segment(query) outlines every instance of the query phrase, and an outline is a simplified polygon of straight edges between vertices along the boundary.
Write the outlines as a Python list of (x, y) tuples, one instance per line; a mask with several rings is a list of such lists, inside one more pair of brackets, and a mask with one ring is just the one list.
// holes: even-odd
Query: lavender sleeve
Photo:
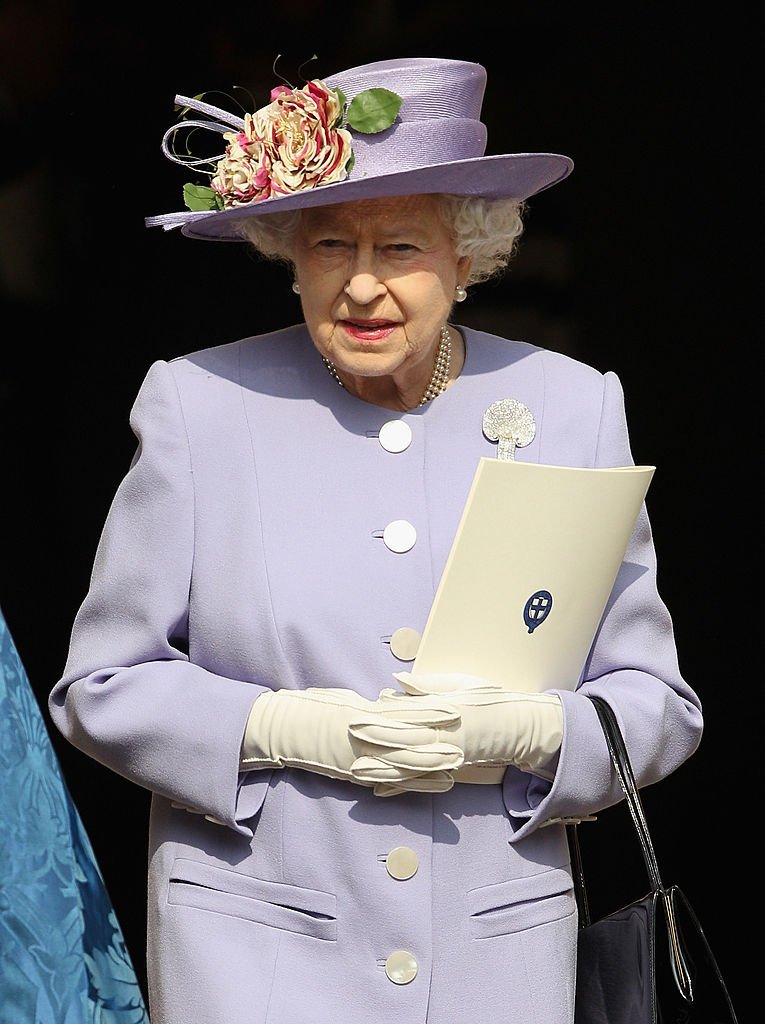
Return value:
[(189, 446), (176, 384), (167, 363), (157, 362), (150, 368), (131, 411), (130, 424), (138, 442), (132, 464), (117, 489), (100, 538), (88, 590), (74, 622), (65, 670), (48, 697), (52, 722), (72, 744), (107, 767), (156, 794), (210, 816), (244, 834), (252, 834), (245, 821), (260, 807), (269, 773), (239, 774), (240, 745), (252, 702), (266, 688), (256, 682), (225, 677), (188, 661), (188, 620), (195, 538), (193, 474)]

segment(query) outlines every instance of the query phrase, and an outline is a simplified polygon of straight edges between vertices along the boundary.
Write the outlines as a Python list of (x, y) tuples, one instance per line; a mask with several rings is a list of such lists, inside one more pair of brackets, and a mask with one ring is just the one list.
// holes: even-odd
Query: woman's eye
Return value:
[(326, 239), (322, 239), (318, 241), (317, 245), (322, 248), (334, 249), (343, 247), (345, 243), (339, 239), (328, 238)]
[(396, 252), (407, 253), (405, 252), (415, 251), (416, 247), (413, 244), (401, 242), (403, 243), (396, 243), (392, 244), (388, 247), (391, 251)]

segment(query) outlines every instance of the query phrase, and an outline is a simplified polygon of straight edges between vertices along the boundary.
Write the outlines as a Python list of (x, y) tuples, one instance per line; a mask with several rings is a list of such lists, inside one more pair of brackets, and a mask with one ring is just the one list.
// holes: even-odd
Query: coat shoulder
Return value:
[(535, 367), (544, 377), (546, 384), (566, 383), (569, 387), (602, 390), (605, 379), (617, 375), (611, 370), (603, 371), (573, 355), (541, 346), (524, 340), (516, 340), (470, 328), (461, 327), (472, 359), (483, 364), (486, 368), (524, 362)]
[(175, 357), (167, 362), (177, 378), (190, 374), (198, 374), (201, 369), (213, 374), (227, 377), (258, 365), (271, 366), (277, 364), (292, 365), (306, 358), (306, 353), (314, 350), (305, 324), (298, 324), (277, 330), (195, 350)]

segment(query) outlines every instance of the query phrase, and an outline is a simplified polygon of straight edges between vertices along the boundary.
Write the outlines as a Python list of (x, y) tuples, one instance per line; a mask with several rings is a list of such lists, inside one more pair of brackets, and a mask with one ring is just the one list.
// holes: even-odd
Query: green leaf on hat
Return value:
[(370, 88), (356, 95), (349, 105), (347, 115), (347, 122), (350, 128), (366, 134), (378, 133), (392, 125), (398, 113), (403, 101), (399, 95), (383, 88)]
[(190, 210), (195, 212), (213, 210), (219, 210), (223, 208), (223, 203), (220, 196), (211, 187), (188, 183), (183, 186), (183, 191), (185, 206)]

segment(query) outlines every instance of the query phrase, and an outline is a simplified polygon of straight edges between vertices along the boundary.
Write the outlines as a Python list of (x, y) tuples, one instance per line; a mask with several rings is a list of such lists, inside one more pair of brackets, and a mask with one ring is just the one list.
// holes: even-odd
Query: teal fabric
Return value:
[(65, 783), (36, 699), (5, 620), (0, 611), (0, 883), (0, 999), (2, 1024), (148, 1024), (149, 1018), (138, 981), (89, 839)]

